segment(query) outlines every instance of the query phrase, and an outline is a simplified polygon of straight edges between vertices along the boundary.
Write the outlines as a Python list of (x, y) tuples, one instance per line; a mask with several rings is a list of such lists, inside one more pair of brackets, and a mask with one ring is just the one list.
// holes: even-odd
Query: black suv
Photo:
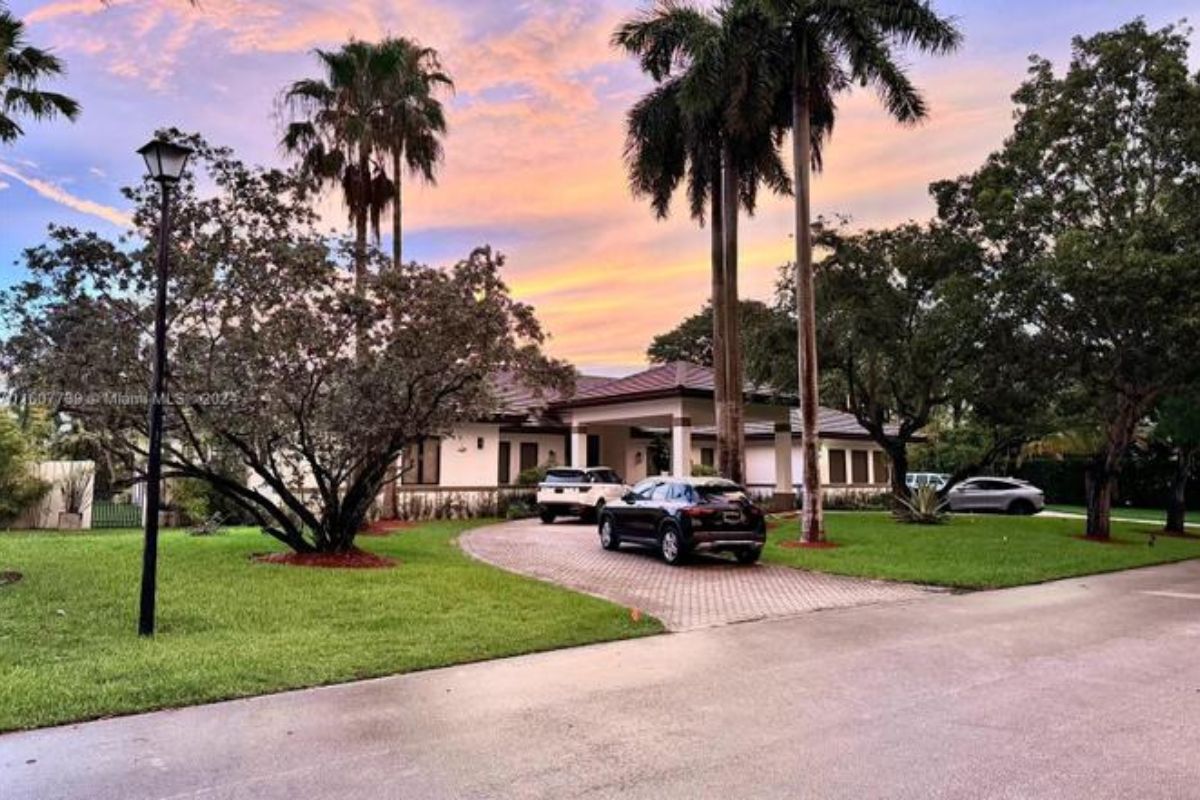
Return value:
[(764, 512), (752, 502), (742, 487), (730, 481), (714, 478), (676, 478), (658, 477), (642, 481), (620, 499), (606, 505), (598, 520), (601, 545), (608, 550), (616, 550), (624, 542), (657, 547), (668, 564), (679, 565), (692, 551), (733, 552), (740, 563), (753, 565), (759, 558), (766, 540), (766, 525)]

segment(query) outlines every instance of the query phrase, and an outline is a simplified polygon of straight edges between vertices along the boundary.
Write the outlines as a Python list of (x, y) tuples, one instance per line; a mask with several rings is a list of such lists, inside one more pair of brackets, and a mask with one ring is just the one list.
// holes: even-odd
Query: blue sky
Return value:
[[(703, 304), (707, 287), (707, 236), (678, 211), (665, 223), (628, 195), (621, 159), (623, 113), (647, 86), (634, 66), (607, 45), (614, 25), (642, 4), (621, 0), (496, 3), (492, 0), (346, 0), (205, 0), (195, 9), (180, 0), (16, 0), (10, 3), (36, 45), (51, 47), (69, 64), (69, 75), (55, 86), (81, 100), (85, 110), (78, 123), (29, 124), (26, 138), (0, 150), (0, 286), (19, 279), (21, 249), (41, 242), (51, 221), (116, 235), (128, 210), (118, 188), (137, 179), (142, 165), (133, 152), (160, 125), (201, 131), (212, 141), (232, 146), (249, 162), (279, 162), (273, 102), (286, 82), (314, 73), (311, 50), (355, 37), (407, 34), (439, 49), (460, 90), (450, 103), (446, 162), (437, 187), (412, 186), (406, 198), (406, 255), (435, 265), (452, 261), (477, 244), (491, 243), (509, 256), (508, 276), (516, 294), (534, 303), (553, 336), (551, 350), (589, 368), (623, 371), (640, 363), (648, 340)], [(916, 80), (927, 91), (933, 117), (920, 129), (900, 129), (888, 122), (868, 92), (846, 101), (823, 176), (815, 184), (814, 211), (851, 215), (858, 225), (881, 225), (931, 214), (927, 183), (972, 169), (997, 147), (1011, 124), (1010, 97), (1034, 52), (1064, 63), (1072, 36), (1115, 27), (1140, 14), (1156, 25), (1200, 16), (1200, 2), (1063, 2), (946, 0), (934, 6), (958, 17), (967, 37), (963, 51), (949, 58), (911, 60)], [(765, 297), (789, 251), (790, 207), (783, 199), (768, 199), (744, 231), (743, 295)], [(343, 225), (344, 215), (332, 197), (326, 205), (330, 225)]]

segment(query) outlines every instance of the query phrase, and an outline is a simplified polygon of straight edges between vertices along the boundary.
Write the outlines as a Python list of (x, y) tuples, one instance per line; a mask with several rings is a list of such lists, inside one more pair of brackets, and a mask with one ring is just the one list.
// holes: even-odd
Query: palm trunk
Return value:
[(808, 543), (819, 543), (825, 540), (820, 474), (818, 431), (818, 370), (816, 340), (810, 197), (811, 171), (811, 123), (802, 65), (795, 76), (793, 100), (793, 153), (796, 197), (795, 201), (796, 257), (795, 272), (798, 331), (799, 392), (801, 409), (803, 468), (802, 505), (802, 540)]
[(397, 148), (393, 153), (393, 180), (394, 186), (393, 211), (393, 267), (398, 269), (402, 263), (402, 181), (403, 177), (402, 164), (403, 148)]
[(744, 372), (741, 345), (740, 316), (738, 281), (738, 249), (739, 179), (730, 149), (727, 145), (724, 149), (722, 185), (725, 222), (724, 229), (724, 279), (725, 331), (724, 342), (726, 354), (726, 425), (730, 451), (728, 478), (736, 483), (743, 483), (745, 478), (744, 415)]
[[(724, 243), (724, 224), (723, 201), (719, 187), (713, 187), (711, 205), (711, 253), (712, 295), (711, 302), (713, 322), (712, 349), (714, 384), (714, 412), (717, 443), (717, 467), (721, 475), (728, 476), (730, 468), (730, 452), (726, 424), (725, 408), (727, 393), (726, 381), (725, 316), (724, 294), (725, 280), (723, 247)], [(721, 174), (718, 168), (714, 174)]]
[(1192, 465), (1192, 453), (1182, 447), (1178, 447), (1175, 452), (1176, 460), (1176, 469), (1172, 481), (1171, 491), (1167, 506), (1166, 532), (1176, 534), (1184, 534), (1186, 530), (1186, 489)]
[(359, 188), (360, 196), (357, 200), (359, 207), (354, 211), (355, 223), (355, 288), (358, 293), (364, 292), (367, 274), (367, 259), (368, 227), (370, 211), (367, 205), (366, 198), (367, 192), (365, 187), (370, 175), (370, 166), (368, 154), (365, 150), (359, 154), (358, 172)]

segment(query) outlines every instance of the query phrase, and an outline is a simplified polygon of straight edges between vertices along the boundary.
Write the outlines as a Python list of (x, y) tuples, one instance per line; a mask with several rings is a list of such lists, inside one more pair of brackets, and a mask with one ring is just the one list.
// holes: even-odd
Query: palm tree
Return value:
[(875, 88), (889, 114), (901, 124), (913, 124), (927, 117), (926, 104), (895, 55), (897, 47), (909, 46), (938, 55), (956, 50), (962, 37), (952, 20), (938, 16), (924, 0), (747, 0), (769, 15), (782, 46), (776, 53), (782, 91), (791, 102), (792, 114), (796, 247), (795, 274), (797, 304), (801, 411), (803, 431), (803, 489), (802, 540), (812, 543), (825, 540), (819, 472), (817, 432), (818, 384), (810, 198), (811, 170), (820, 167), (819, 159), (814, 159), (812, 128), (815, 107), (824, 106), (830, 114), (827, 124), (832, 126), (835, 97), (857, 83)]
[(378, 241), (380, 216), (395, 195), (392, 182), (375, 161), (387, 137), (382, 112), (383, 85), (388, 78), (389, 59), (381, 58), (377, 47), (369, 43), (353, 40), (334, 51), (314, 51), (325, 74), (322, 79), (306, 79), (295, 82), (284, 91), (282, 101), (292, 118), (285, 127), (282, 145), (287, 152), (298, 157), (303, 170), (322, 183), (340, 185), (350, 218), (355, 227), (355, 284), (361, 291), (367, 275), (367, 240), (369, 226)]
[(738, 291), (737, 236), (739, 208), (753, 212), (760, 183), (784, 193), (791, 188), (778, 151), (786, 121), (781, 117), (760, 52), (741, 44), (755, 17), (727, 4), (711, 14), (685, 4), (665, 0), (617, 29), (613, 44), (635, 55), (657, 86), (630, 111), (626, 150), (633, 193), (649, 196), (657, 216), (666, 217), (674, 191), (686, 179), (691, 215), (703, 225), (707, 206), (711, 223), (714, 391), (719, 470), (738, 482), (744, 479), (743, 408), (744, 372), (741, 359)]
[(431, 183), (436, 182), (435, 171), (442, 158), (443, 150), (440, 138), (446, 133), (446, 122), (442, 104), (434, 95), (438, 89), (454, 89), (453, 80), (442, 70), (436, 50), (421, 46), (407, 38), (390, 38), (378, 44), (379, 58), (385, 62), (381, 67), (385, 77), (382, 87), (382, 137), (378, 147), (391, 158), (391, 179), (395, 190), (391, 201), (393, 218), (393, 263), (398, 267), (402, 262), (402, 193), (404, 168)]
[(31, 46), (25, 41), (24, 24), (5, 7), (0, 4), (0, 143), (12, 142), (25, 133), (16, 118), (23, 115), (36, 120), (49, 119), (60, 115), (70, 120), (75, 120), (81, 109), (76, 101), (62, 94), (38, 90), (38, 82), (45, 78), (60, 75), (64, 72), (64, 64), (49, 52)]

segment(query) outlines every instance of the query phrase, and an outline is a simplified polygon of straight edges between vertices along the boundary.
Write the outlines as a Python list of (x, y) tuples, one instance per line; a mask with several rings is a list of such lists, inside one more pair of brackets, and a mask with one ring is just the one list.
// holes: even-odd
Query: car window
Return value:
[(555, 469), (547, 472), (545, 480), (546, 483), (578, 483), (584, 481), (585, 476), (582, 470)]
[(653, 491), (650, 499), (656, 501), (665, 501), (670, 497), (674, 489), (673, 484), (663, 483), (656, 486)]
[(704, 484), (694, 487), (701, 502), (722, 502), (736, 501), (748, 499), (744, 487), (731, 483), (720, 483), (718, 484)]
[(639, 499), (648, 499), (655, 486), (659, 485), (659, 481), (647, 479), (640, 482), (631, 489), (633, 494), (637, 495)]
[(622, 482), (619, 476), (613, 470), (596, 470), (589, 473), (589, 482), (599, 484), (618, 484)]
[(669, 498), (671, 501), (687, 503), (694, 502), (692, 490), (690, 486), (681, 483), (673, 485)]

